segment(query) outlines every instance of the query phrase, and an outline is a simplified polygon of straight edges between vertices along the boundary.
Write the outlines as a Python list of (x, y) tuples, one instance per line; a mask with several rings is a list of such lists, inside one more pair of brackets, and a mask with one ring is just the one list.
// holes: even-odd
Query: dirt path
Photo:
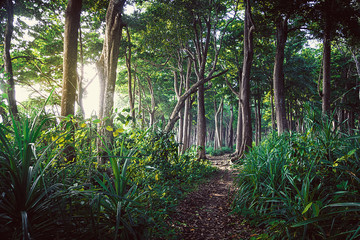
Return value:
[(228, 156), (222, 156), (218, 157), (209, 157), (213, 164), (219, 168), (218, 172), (214, 174), (210, 181), (200, 185), (198, 190), (189, 194), (179, 205), (177, 209), (177, 213), (173, 219), (176, 227), (180, 229), (181, 234), (178, 239), (208, 240), (213, 239), (219, 240), (222, 239), (249, 239), (253, 236), (256, 236), (256, 231), (244, 222), (244, 219), (230, 214), (231, 197), (234, 193), (233, 178), (234, 174), (231, 169), (231, 163)]

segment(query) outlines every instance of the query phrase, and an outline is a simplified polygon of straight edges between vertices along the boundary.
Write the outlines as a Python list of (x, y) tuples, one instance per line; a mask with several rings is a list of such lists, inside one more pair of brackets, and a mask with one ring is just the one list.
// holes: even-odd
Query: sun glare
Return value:
[(85, 92), (84, 99), (83, 104), (84, 102), (85, 117), (88, 118), (92, 116), (97, 114), (99, 106), (99, 98), (100, 90), (99, 79), (97, 75), (97, 71), (95, 65), (96, 64), (88, 64), (90, 65), (85, 65), (84, 73), (85, 77), (84, 75), (86, 81), (83, 85), (83, 87), (86, 87)]

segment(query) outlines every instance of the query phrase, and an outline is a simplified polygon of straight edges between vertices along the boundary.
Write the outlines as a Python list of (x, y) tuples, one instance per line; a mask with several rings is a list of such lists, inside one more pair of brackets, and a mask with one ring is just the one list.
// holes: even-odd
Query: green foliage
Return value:
[(215, 149), (211, 146), (207, 146), (209, 147), (206, 147), (206, 153), (212, 156), (219, 156), (221, 155), (233, 153), (233, 148), (227, 147), (223, 147), (220, 149)]
[(8, 239), (40, 239), (44, 238), (55, 237), (54, 230), (57, 226), (54, 217), (53, 209), (54, 205), (52, 201), (60, 186), (49, 181), (45, 181), (46, 178), (52, 178), (46, 174), (54, 159), (46, 159), (46, 153), (52, 145), (51, 143), (45, 148), (39, 148), (38, 141), (44, 124), (46, 123), (47, 119), (40, 121), (38, 117), (31, 121), (27, 118), (22, 122), (18, 122), (13, 119), (11, 127), (7, 127), (0, 125), (0, 196), (0, 233), (3, 238)]
[[(79, 120), (70, 116), (59, 122), (51, 121), (42, 113), (34, 120), (24, 119), (19, 122), (13, 121), (11, 126), (0, 125), (0, 203), (0, 234), (8, 239), (29, 238), (45, 239), (49, 237), (67, 239), (70, 232), (73, 239), (141, 239), (161, 237), (167, 239), (175, 238), (175, 230), (169, 226), (168, 218), (175, 208), (177, 202), (191, 187), (197, 181), (214, 170), (208, 161), (197, 161), (195, 149), (179, 156), (178, 151), (173, 135), (153, 130), (125, 129), (124, 125), (116, 128), (105, 126), (106, 130), (113, 132), (114, 144), (107, 151), (109, 162), (104, 166), (98, 166), (96, 162), (96, 139), (101, 123), (99, 119)], [(66, 161), (64, 150), (69, 144), (74, 147), (77, 156), (74, 162)], [(47, 120), (39, 121), (40, 117)]]
[(252, 148), (243, 161), (239, 166), (240, 172), (237, 180), (239, 189), (234, 204), (235, 211), (253, 217), (269, 228), (271, 235), (277, 239), (281, 238), (290, 239), (327, 239), (331, 237), (335, 239), (355, 239), (359, 237), (357, 224), (360, 219), (359, 196), (360, 184), (359, 177), (360, 135), (350, 137), (333, 128), (332, 122), (327, 119), (323, 119), (313, 112), (309, 112), (308, 127), (308, 131), (304, 133), (286, 134), (279, 137), (275, 135), (269, 136), (260, 146)]

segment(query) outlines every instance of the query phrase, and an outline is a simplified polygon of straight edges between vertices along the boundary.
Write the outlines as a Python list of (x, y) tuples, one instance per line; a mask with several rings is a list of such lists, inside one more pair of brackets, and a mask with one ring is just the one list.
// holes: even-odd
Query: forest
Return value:
[[(3, 239), (279, 239), (360, 239), (360, 2), (355, 0), (61, 0), (0, 0), (0, 36), (1, 40), (0, 81), (0, 235)], [(231, 174), (232, 189), (224, 205), (234, 221), (226, 226), (247, 224), (246, 234), (218, 232), (219, 238), (191, 238), (182, 231), (196, 232), (198, 228), (176, 219), (181, 203), (222, 171), (213, 163), (216, 158), (226, 159), (231, 168), (226, 174)]]

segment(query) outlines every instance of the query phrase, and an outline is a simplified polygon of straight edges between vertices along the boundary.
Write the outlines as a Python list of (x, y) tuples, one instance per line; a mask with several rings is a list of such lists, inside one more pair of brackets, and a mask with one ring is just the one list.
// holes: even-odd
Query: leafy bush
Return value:
[(318, 121), (314, 114), (308, 121), (308, 131), (303, 134), (296, 133), (283, 135), (279, 137), (275, 135), (270, 136), (257, 147), (253, 147), (238, 166), (240, 172), (237, 178), (238, 190), (234, 205), (235, 211), (260, 219), (262, 223), (269, 227), (271, 233), (274, 238), (295, 239), (353, 239), (359, 238), (360, 230), (358, 223), (360, 219), (360, 197), (359, 193), (360, 187), (360, 135), (349, 136), (332, 127), (332, 122), (327, 119)]

